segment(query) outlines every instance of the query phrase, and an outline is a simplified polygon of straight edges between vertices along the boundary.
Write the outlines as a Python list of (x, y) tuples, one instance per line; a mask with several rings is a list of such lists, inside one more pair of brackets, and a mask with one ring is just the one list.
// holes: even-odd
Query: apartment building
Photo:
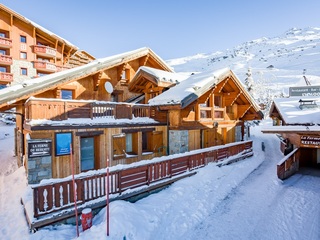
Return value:
[(69, 42), (37, 24), (15, 12), (0, 3), (0, 89), (17, 83), (21, 83), (23, 80), (30, 79), (64, 70), (85, 64), (95, 59), (95, 58), (86, 52), (78, 49), (79, 48)]

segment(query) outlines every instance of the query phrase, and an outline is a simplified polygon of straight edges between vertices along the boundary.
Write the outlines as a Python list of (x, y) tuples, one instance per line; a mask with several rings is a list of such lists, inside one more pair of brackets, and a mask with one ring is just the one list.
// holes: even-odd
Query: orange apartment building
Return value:
[(30, 79), (60, 71), (77, 66), (85, 64), (95, 59), (94, 57), (84, 51), (79, 50), (76, 46), (49, 31), (28, 19), (13, 11), (0, 3), (0, 89), (13, 84), (22, 82), (23, 80)]

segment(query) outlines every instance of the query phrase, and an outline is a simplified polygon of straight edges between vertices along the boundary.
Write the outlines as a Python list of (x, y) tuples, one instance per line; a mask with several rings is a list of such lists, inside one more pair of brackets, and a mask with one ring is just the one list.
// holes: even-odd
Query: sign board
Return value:
[(38, 157), (51, 156), (52, 152), (52, 140), (40, 139), (38, 140), (29, 140), (28, 143), (28, 157), (31, 158)]
[(320, 86), (303, 86), (301, 87), (290, 87), (289, 90), (289, 96), (293, 96), (310, 97), (316, 97), (320, 96)]
[(71, 149), (70, 146), (72, 143), (72, 133), (70, 132), (63, 132), (61, 133), (56, 133), (55, 138), (55, 142), (56, 148), (55, 155), (58, 156), (64, 155), (68, 155), (71, 153)]
[(304, 147), (320, 148), (320, 136), (301, 136), (301, 146)]

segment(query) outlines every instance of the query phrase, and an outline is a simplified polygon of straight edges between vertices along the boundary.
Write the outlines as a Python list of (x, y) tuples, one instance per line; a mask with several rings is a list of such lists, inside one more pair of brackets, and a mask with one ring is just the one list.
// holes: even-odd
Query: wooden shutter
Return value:
[(162, 151), (163, 145), (163, 132), (161, 131), (153, 131), (152, 134), (151, 142), (152, 144), (152, 151), (154, 152), (158, 152), (159, 150), (159, 148), (161, 148), (160, 151)]
[(126, 143), (125, 135), (124, 134), (120, 134), (118, 135), (114, 135), (113, 138), (113, 159), (117, 159), (125, 157), (125, 153)]

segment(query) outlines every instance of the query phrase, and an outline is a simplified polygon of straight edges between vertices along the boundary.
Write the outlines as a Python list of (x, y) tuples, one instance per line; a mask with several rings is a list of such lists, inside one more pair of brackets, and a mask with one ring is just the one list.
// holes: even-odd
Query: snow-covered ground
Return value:
[[(135, 203), (117, 201), (110, 203), (110, 236), (106, 237), (106, 212), (104, 208), (94, 219), (92, 228), (84, 232), (80, 229), (80, 239), (132, 239), (136, 240), (159, 239), (279, 239), (305, 239), (312, 240), (320, 239), (320, 177), (309, 175), (297, 174), (285, 181), (279, 180), (276, 175), (276, 165), (282, 156), (279, 150), (279, 139), (273, 135), (263, 135), (260, 131), (260, 125), (252, 129), (251, 137), (254, 141), (254, 157), (229, 165), (220, 168), (211, 164), (204, 168), (200, 169), (196, 175), (177, 182), (161, 192), (149, 196)], [(16, 167), (16, 161), (13, 155), (13, 126), (0, 124), (0, 239), (76, 239), (76, 228), (72, 225), (49, 226), (41, 229), (35, 233), (29, 233), (20, 201), (20, 197), (24, 192), (26, 185), (24, 169)], [(264, 153), (261, 149), (261, 141), (265, 142), (266, 149)]]

